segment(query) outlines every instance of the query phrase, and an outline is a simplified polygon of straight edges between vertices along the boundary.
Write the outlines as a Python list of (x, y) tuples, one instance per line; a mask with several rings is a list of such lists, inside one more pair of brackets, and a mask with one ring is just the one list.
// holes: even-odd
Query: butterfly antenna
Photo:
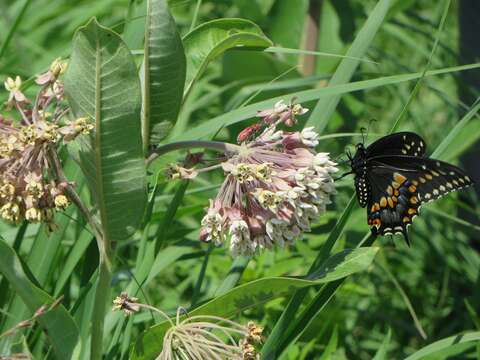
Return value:
[(362, 143), (365, 144), (366, 137), (365, 136), (365, 132), (368, 130), (364, 127), (361, 127), (360, 130), (362, 137)]
[(364, 140), (367, 140), (368, 138), (368, 136), (370, 132), (371, 125), (372, 123), (377, 121), (376, 119), (372, 118), (371, 120), (370, 118), (368, 125), (365, 138)]
[(351, 171), (346, 173), (345, 173), (340, 176), (341, 177), (335, 178), (334, 177), (334, 181), (338, 181), (351, 174), (353, 174), (353, 171)]

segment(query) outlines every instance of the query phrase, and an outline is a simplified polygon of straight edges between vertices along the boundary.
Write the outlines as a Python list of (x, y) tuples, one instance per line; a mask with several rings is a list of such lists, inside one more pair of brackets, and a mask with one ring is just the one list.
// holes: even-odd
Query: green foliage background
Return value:
[[(480, 243), (479, 211), (473, 189), (461, 194), (454, 194), (425, 207), (409, 233), (414, 245), (409, 249), (399, 237), (377, 239), (375, 245), (382, 247), (369, 270), (348, 277), (330, 301), (309, 320), (300, 336), (282, 355), (286, 359), (402, 359), (434, 341), (467, 331), (480, 331)], [(347, 178), (337, 183), (338, 193), (328, 212), (305, 238), (292, 247), (263, 253), (248, 261), (236, 260), (238, 266), (247, 265), (240, 277), (227, 276), (235, 264), (225, 248), (213, 248), (198, 241), (199, 224), (205, 207), (222, 180), (222, 174), (215, 173), (182, 183), (167, 182), (161, 175), (167, 164), (182, 158), (183, 154), (173, 153), (158, 160), (148, 169), (151, 188), (156, 184), (151, 218), (144, 224), (146, 231), (118, 244), (112, 283), (112, 295), (126, 289), (144, 301), (173, 314), (178, 306), (189, 308), (219, 294), (227, 279), (244, 283), (266, 277), (306, 274), (353, 194), (352, 178)], [(350, 83), (322, 134), (319, 151), (326, 151), (337, 157), (362, 138), (358, 130), (371, 124), (368, 141), (389, 132), (402, 111), (404, 115), (400, 128), (415, 131), (425, 138), (431, 154), (473, 105), (459, 100), (460, 89), (476, 99), (478, 89), (470, 89), (457, 71), (425, 78), (408, 104), (415, 82), (408, 81), (356, 91)], [(46, 70), (53, 58), (70, 56), (73, 32), (95, 15), (103, 25), (120, 33), (141, 67), (145, 11), (143, 1), (106, 0), (4, 1), (0, 3), (0, 29), (13, 29), (10, 45), (0, 50), (0, 78), (17, 74), (27, 79)], [(195, 127), (230, 111), (278, 96), (324, 87), (342, 59), (316, 55), (313, 73), (305, 74), (302, 65), (310, 56), (297, 52), (286, 54), (274, 49), (265, 51), (231, 49), (210, 64), (191, 90), (183, 105), (170, 139), (196, 138)], [(87, 342), (98, 254), (93, 239), (75, 210), (70, 208), (65, 215), (57, 215), (61, 231), (49, 236), (35, 224), (16, 228), (1, 223), (1, 235), (16, 251), (37, 286), (54, 297), (65, 294), (64, 304), (78, 324), (81, 338)], [(428, 64), (429, 69), (451, 68), (464, 62), (459, 56), (458, 0), (451, 3), (435, 52), (431, 53), (447, 1), (394, 1), (365, 58), (376, 63), (363, 61), (353, 75), (351, 82), (422, 72)], [(302, 49), (305, 45), (306, 14), (310, 11), (307, 0), (169, 0), (170, 9), (183, 37), (195, 24), (226, 17), (246, 18), (256, 23), (276, 47)], [(313, 12), (319, 25), (316, 51), (344, 55), (377, 2), (372, 0), (323, 0), (319, 13)], [(105, 348), (110, 358), (128, 358), (130, 347), (142, 331), (161, 320), (146, 312), (129, 319), (117, 314), (107, 316)], [(0, 334), (32, 312), (17, 295), (17, 291), (4, 274), (0, 282)], [(476, 108), (470, 121), (464, 123), (440, 155), (445, 160), (456, 163), (480, 138)], [(235, 318), (242, 322), (253, 320), (263, 325), (268, 336), (288, 302), (288, 295), (248, 309)], [(364, 210), (355, 207), (348, 217), (344, 231), (336, 240), (333, 252), (356, 247), (368, 232)], [(48, 339), (37, 328), (13, 339), (0, 339), (0, 355), (13, 347), (28, 348), (36, 358), (48, 357)], [(428, 359), (480, 358), (480, 346), (476, 341), (457, 344), (435, 354)], [(211, 126), (219, 130), (216, 140), (233, 141), (248, 121), (224, 128), (219, 120)], [(81, 173), (65, 152), (66, 172), (88, 198)], [(300, 311), (313, 299), (319, 289), (312, 287), (307, 292)], [(146, 257), (152, 257), (153, 266), (145, 270), (140, 266)], [(136, 280), (141, 271), (146, 271), (140, 292)], [(78, 350), (79, 358), (89, 358), (85, 350)], [(5, 42), (8, 32), (2, 30), (0, 45)], [(317, 101), (302, 104), (313, 110)], [(24, 10), (24, 14), (16, 26), (15, 18)]]

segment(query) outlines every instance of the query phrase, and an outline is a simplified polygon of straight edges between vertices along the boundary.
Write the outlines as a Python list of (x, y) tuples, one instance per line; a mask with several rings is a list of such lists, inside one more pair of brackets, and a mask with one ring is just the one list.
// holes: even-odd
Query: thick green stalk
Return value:
[(93, 360), (102, 360), (103, 351), (104, 321), (107, 309), (107, 301), (110, 297), (111, 266), (111, 265), (106, 252), (100, 255), (99, 270), (99, 275), (95, 298), (95, 304), (92, 316), (91, 359)]

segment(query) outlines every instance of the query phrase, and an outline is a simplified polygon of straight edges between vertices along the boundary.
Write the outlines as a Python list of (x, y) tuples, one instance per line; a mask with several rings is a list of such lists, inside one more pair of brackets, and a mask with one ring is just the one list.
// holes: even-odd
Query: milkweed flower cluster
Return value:
[(36, 83), (41, 86), (34, 101), (30, 101), (22, 91), (22, 82), (18, 75), (15, 79), (9, 78), (5, 81), (5, 87), (9, 94), (7, 108), (18, 113), (17, 120), (0, 116), (0, 218), (16, 224), (24, 220), (31, 222), (44, 222), (50, 230), (54, 229), (53, 216), (55, 210), (63, 210), (70, 204), (65, 194), (65, 189), (68, 184), (57, 181), (49, 160), (48, 151), (58, 145), (62, 139), (65, 142), (72, 140), (78, 135), (90, 132), (94, 128), (85, 117), (70, 121), (63, 121), (70, 109), (63, 104), (63, 84), (58, 78), (65, 70), (65, 63), (57, 59), (51, 66), (48, 72), (39, 76)]
[[(292, 102), (289, 106), (278, 102), (273, 109), (261, 111), (257, 114), (263, 119), (260, 123), (251, 126), (242, 132), (245, 136), (239, 137), (241, 144), (236, 152), (227, 155), (221, 165), (225, 174), (225, 179), (215, 199), (211, 200), (206, 214), (201, 222), (202, 227), (200, 235), (201, 240), (208, 242), (213, 241), (219, 245), (230, 239), (230, 250), (233, 256), (241, 254), (251, 255), (258, 249), (271, 248), (275, 245), (282, 247), (301, 237), (302, 233), (310, 231), (311, 223), (317, 220), (326, 210), (326, 205), (330, 203), (330, 195), (335, 192), (332, 174), (337, 171), (336, 164), (330, 160), (328, 153), (316, 153), (315, 148), (319, 142), (317, 133), (310, 127), (294, 132), (289, 132), (277, 129), (279, 125), (292, 126), (296, 121), (296, 116), (303, 114), (308, 110)], [(264, 129), (257, 137), (251, 136), (260, 129)]]
[(193, 360), (214, 359), (245, 360), (260, 360), (258, 349), (264, 339), (262, 335), (263, 328), (250, 321), (246, 326), (222, 317), (206, 315), (185, 316), (182, 320), (183, 308), (178, 308), (175, 322), (162, 311), (152, 306), (140, 303), (137, 298), (131, 297), (125, 292), (123, 292), (113, 300), (113, 311), (123, 311), (126, 316), (131, 316), (142, 309), (157, 312), (171, 323), (163, 338), (162, 351), (155, 359), (160, 360)]

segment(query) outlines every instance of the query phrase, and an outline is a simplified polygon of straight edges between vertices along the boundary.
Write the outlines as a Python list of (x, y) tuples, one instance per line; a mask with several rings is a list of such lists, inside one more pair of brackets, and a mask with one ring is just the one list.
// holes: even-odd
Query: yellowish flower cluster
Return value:
[(66, 63), (57, 58), (52, 64), (47, 72), (37, 77), (36, 83), (41, 86), (34, 101), (29, 100), (22, 92), (22, 82), (20, 77), (5, 79), (5, 88), (9, 91), (8, 108), (16, 111), (20, 117), (20, 122), (0, 116), (0, 217), (7, 221), (17, 224), (24, 220), (34, 223), (39, 222), (46, 223), (50, 231), (55, 228), (53, 220), (55, 210), (60, 211), (65, 210), (70, 202), (64, 192), (68, 184), (59, 182), (55, 177), (56, 172), (52, 167), (49, 151), (54, 150), (60, 141), (68, 142), (83, 134), (87, 134), (95, 128), (88, 118), (80, 118), (73, 120), (66, 120), (62, 119), (69, 113), (69, 108), (63, 103), (63, 84), (59, 78), (65, 71)]

